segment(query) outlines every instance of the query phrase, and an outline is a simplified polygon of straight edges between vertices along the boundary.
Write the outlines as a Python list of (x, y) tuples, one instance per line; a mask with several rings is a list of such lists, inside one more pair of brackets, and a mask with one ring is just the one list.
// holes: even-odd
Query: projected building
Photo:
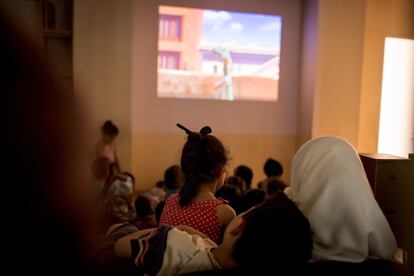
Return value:
[(196, 71), (201, 69), (202, 56), (198, 49), (198, 45), (202, 32), (202, 10), (170, 7), (161, 6), (159, 12), (159, 43), (158, 47), (159, 51), (158, 58), (158, 69), (170, 69)]
[[(230, 48), (232, 59), (232, 76), (249, 76), (264, 77), (278, 79), (279, 77), (279, 53), (263, 49), (256, 49)], [(219, 75), (223, 73), (222, 60), (212, 52), (211, 47), (205, 46), (201, 46), (200, 51), (203, 57), (202, 68), (204, 74), (208, 74)]]

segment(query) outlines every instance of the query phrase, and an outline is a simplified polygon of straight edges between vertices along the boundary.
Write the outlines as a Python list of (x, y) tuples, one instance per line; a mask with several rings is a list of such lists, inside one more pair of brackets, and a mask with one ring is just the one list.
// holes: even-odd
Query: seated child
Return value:
[(134, 222), (138, 229), (142, 230), (145, 229), (157, 227), (158, 225), (153, 209), (152, 211), (150, 200), (145, 196), (138, 196), (135, 200), (135, 210), (136, 216)]
[(243, 191), (242, 189), (245, 183), (244, 182), (240, 177), (234, 176), (229, 176), (225, 181), (225, 183), (215, 194), (216, 197), (226, 200), (231, 207), (236, 211), (236, 214), (239, 214), (240, 207), (242, 196), (243, 198)]
[(268, 180), (266, 187), (266, 197), (264, 198), (269, 198), (273, 196), (275, 194), (280, 192), (284, 192), (286, 185), (283, 181), (280, 180), (275, 178), (272, 178)]
[(281, 177), (283, 173), (283, 168), (282, 164), (278, 161), (272, 158), (268, 158), (265, 163), (263, 169), (264, 172), (266, 176), (267, 177), (258, 183), (258, 189), (266, 191), (267, 189), (267, 182), (271, 179), (281, 179)]
[(163, 188), (166, 194), (162, 200), (159, 201), (161, 201), (165, 199), (171, 195), (177, 193), (180, 189), (183, 184), (183, 174), (181, 169), (180, 166), (176, 165), (172, 165), (165, 170), (164, 175), (164, 183)]
[(134, 180), (130, 175), (126, 174), (120, 174), (114, 177), (113, 177), (108, 181), (107, 181), (106, 185), (103, 190), (104, 197), (108, 199), (117, 196), (121, 195), (130, 198), (135, 189), (134, 186)]
[[(175, 227), (163, 225), (158, 228), (139, 231), (125, 236), (117, 240), (114, 246), (115, 255), (122, 259), (128, 259), (144, 273), (151, 275), (176, 275), (198, 271), (238, 268), (245, 272), (258, 273), (274, 273), (283, 267), (292, 267), (307, 263), (311, 257), (312, 249), (312, 237), (309, 223), (293, 202), (286, 197), (282, 192), (272, 199), (234, 218), (225, 230), (223, 243), (218, 245), (199, 232), (187, 226), (179, 226)], [(118, 235), (115, 230), (108, 236)]]
[(234, 175), (239, 177), (243, 179), (245, 183), (245, 187), (243, 190), (243, 194), (252, 190), (252, 186), (251, 188), (253, 176), (253, 172), (251, 168), (245, 165), (240, 165), (234, 169)]
[(239, 212), (244, 212), (257, 205), (261, 203), (265, 200), (265, 192), (261, 190), (257, 189), (254, 189), (245, 194), (241, 200)]
[(187, 225), (205, 234), (216, 243), (220, 242), (225, 228), (235, 216), (235, 211), (223, 200), (217, 198), (213, 195), (223, 186), (226, 173), (226, 167), (228, 160), (227, 153), (221, 141), (209, 133), (213, 132), (210, 127), (203, 127), (200, 132), (193, 132), (178, 124), (179, 127), (185, 130), (188, 136), (182, 151), (181, 160), (181, 167), (184, 178), (184, 184), (178, 193), (172, 195), (166, 199), (165, 204), (160, 220), (160, 224), (177, 225)]

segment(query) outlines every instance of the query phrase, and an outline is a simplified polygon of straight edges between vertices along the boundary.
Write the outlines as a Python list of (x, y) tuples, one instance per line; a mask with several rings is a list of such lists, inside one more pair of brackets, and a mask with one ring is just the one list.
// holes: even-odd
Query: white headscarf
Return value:
[(290, 193), (292, 199), (303, 213), (309, 219), (314, 236), (313, 260), (330, 260), (348, 262), (361, 262), (370, 257), (390, 260), (397, 247), (395, 238), (385, 217), (375, 200), (357, 151), (346, 141), (336, 137), (321, 137), (305, 143), (297, 152), (292, 162), (291, 184)]

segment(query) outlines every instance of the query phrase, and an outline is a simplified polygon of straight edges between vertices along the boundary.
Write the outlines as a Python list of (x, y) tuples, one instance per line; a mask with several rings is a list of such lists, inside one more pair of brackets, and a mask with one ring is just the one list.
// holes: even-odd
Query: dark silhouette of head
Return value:
[(261, 190), (254, 189), (254, 190), (247, 192), (243, 197), (241, 201), (241, 207), (240, 212), (242, 212), (246, 211), (255, 206), (262, 203), (264, 201), (265, 197), (265, 192)]
[(162, 189), (164, 186), (165, 185), (163, 180), (160, 180), (156, 182), (155, 187), (160, 188)]
[(119, 131), (117, 126), (113, 124), (111, 120), (106, 120), (108, 121), (105, 121), (101, 128), (102, 133), (109, 136), (114, 137), (118, 135)]
[(280, 180), (276, 178), (271, 178), (267, 181), (267, 185), (266, 190), (267, 195), (272, 195), (281, 192), (283, 192), (286, 187), (286, 184)]
[(143, 196), (138, 196), (135, 200), (135, 210), (137, 218), (143, 218), (154, 213), (151, 207), (151, 203), (149, 199), (147, 197)]
[(242, 195), (239, 192), (236, 186), (232, 186), (227, 184), (224, 184), (215, 194), (216, 197), (221, 198), (227, 201), (230, 206), (238, 213), (239, 208)]
[(253, 176), (253, 172), (250, 167), (243, 165), (239, 165), (241, 166), (236, 167), (234, 173), (236, 176), (240, 177), (244, 180), (246, 184), (248, 189), (251, 187)]
[(173, 165), (166, 169), (166, 170), (164, 174), (164, 180), (163, 184), (166, 188), (171, 190), (175, 190), (179, 189), (182, 185), (183, 181), (183, 174), (181, 168), (177, 165)]
[(235, 175), (226, 178), (225, 183), (227, 186), (234, 187), (236, 192), (237, 192), (238, 196), (242, 197), (245, 194), (246, 190), (246, 184), (244, 180), (242, 178)]
[(312, 235), (309, 222), (293, 202), (282, 193), (278, 195), (252, 209), (243, 215), (244, 225), (241, 235), (236, 242), (233, 248), (233, 257), (243, 271), (250, 272), (262, 273), (266, 272), (266, 275), (270, 275), (282, 268), (291, 268), (297, 265), (302, 265), (308, 262), (312, 255)]
[(267, 177), (280, 177), (283, 173), (283, 168), (281, 164), (281, 163), (274, 159), (270, 158), (268, 158), (265, 163), (263, 169)]

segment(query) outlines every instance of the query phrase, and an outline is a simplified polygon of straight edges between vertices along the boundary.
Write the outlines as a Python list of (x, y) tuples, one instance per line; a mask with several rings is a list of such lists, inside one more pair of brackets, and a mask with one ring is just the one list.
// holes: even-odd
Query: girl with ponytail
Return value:
[(184, 183), (179, 193), (170, 196), (166, 201), (164, 209), (160, 219), (160, 224), (179, 225), (188, 225), (203, 233), (212, 240), (217, 243), (221, 242), (223, 232), (226, 227), (235, 216), (234, 210), (223, 200), (217, 198), (213, 195), (224, 183), (226, 167), (228, 160), (227, 153), (221, 141), (214, 136), (209, 134), (213, 131), (207, 126), (202, 128), (199, 132), (193, 132), (178, 123), (177, 126), (185, 131), (188, 136), (182, 151), (181, 160), (181, 167), (184, 177)]

